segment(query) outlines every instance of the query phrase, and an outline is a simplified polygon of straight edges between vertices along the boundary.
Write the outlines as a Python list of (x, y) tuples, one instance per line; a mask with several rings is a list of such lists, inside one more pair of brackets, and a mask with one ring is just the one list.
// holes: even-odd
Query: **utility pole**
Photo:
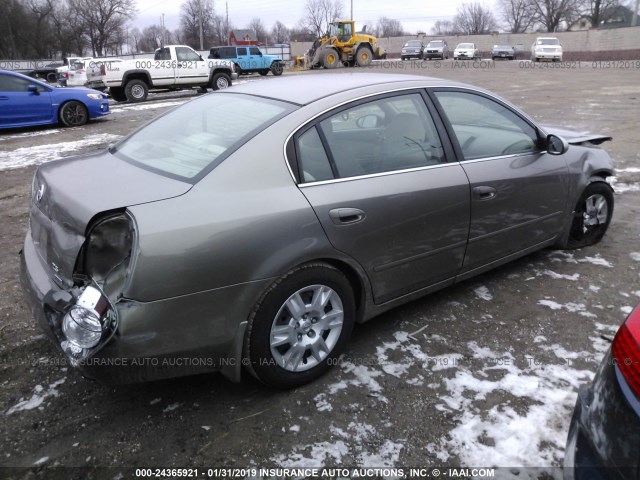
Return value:
[(352, 22), (354, 20), (353, 9), (353, 0), (351, 0), (351, 18)]
[(640, 4), (640, 0), (636, 0), (632, 18), (631, 26), (638, 26), (637, 23), (638, 11)]
[(165, 14), (163, 12), (161, 15), (161, 43), (160, 47), (163, 48), (165, 43), (165, 27), (164, 18)]
[(201, 52), (204, 48), (203, 43), (203, 18), (202, 20), (203, 14), (203, 9), (202, 0), (200, 0), (199, 5), (200, 9), (199, 22), (199, 28), (200, 44), (200, 48)]
[(225, 2), (226, 6), (226, 17), (225, 30), (225, 34), (227, 42), (227, 45), (229, 45), (229, 39), (230, 35), (229, 28), (229, 15), (228, 2), (229, 1)]

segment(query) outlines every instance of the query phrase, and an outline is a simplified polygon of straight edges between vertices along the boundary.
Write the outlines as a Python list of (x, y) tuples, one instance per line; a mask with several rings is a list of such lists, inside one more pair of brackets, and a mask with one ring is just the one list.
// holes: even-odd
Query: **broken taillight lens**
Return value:
[(616, 334), (612, 347), (612, 353), (616, 364), (633, 392), (640, 398), (640, 306), (637, 306), (627, 318)]

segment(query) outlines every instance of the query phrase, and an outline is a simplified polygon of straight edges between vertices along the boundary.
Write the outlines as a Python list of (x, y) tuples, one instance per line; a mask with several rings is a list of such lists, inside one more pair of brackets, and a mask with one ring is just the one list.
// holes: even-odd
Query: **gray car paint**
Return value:
[[(466, 277), (462, 265), (471, 199), (462, 165), (454, 161), (446, 166), (298, 188), (284, 149), (291, 136), (311, 119), (352, 100), (387, 92), (439, 86), (457, 86), (449, 82), (419, 77), (367, 74), (346, 74), (336, 83), (324, 75), (280, 79), (235, 87), (234, 92), (285, 99), (302, 105), (242, 146), (194, 186), (128, 165), (124, 167), (107, 153), (42, 166), (37, 175), (48, 183), (49, 221), (57, 239), (51, 245), (53, 251), (65, 251), (65, 272), (69, 271), (89, 221), (101, 211), (126, 208), (135, 221), (137, 238), (131, 277), (115, 303), (121, 318), (117, 335), (97, 355), (101, 357), (164, 357), (194, 355), (202, 350), (217, 361), (203, 369), (221, 371), (238, 381), (244, 325), (252, 309), (272, 282), (297, 265), (314, 260), (325, 260), (343, 270), (353, 285), (357, 300), (357, 321), (363, 321), (389, 309)], [(538, 218), (561, 209), (563, 221), (554, 222), (555, 235), (550, 226), (537, 237), (547, 242), (522, 244), (498, 255), (492, 252), (474, 272), (497, 265), (557, 240), (565, 231), (579, 194), (590, 181), (601, 181), (613, 172), (606, 152), (590, 146), (572, 145), (566, 154), (544, 160), (555, 169), (532, 186), (529, 198), (513, 197), (513, 201), (538, 201), (561, 192), (562, 199), (533, 212)], [(36, 256), (32, 229), (26, 236), (22, 265), (23, 284), (34, 313), (46, 330), (49, 326), (41, 313), (46, 296), (60, 286), (50, 282), (51, 270)], [(136, 372), (80, 365), (86, 374), (105, 381), (145, 380), (203, 370), (199, 368), (142, 368)], [(509, 169), (497, 162), (479, 182), (498, 181), (505, 193), (521, 186), (529, 159), (508, 159)], [(368, 214), (364, 222), (348, 234), (328, 222), (327, 211), (332, 208), (361, 206)], [(108, 193), (97, 179), (108, 179), (114, 187)], [(500, 217), (500, 227), (508, 228), (513, 217)], [(510, 206), (507, 202), (490, 213), (498, 216)], [(423, 234), (410, 234), (415, 226), (423, 226)], [(425, 186), (439, 186), (439, 191), (426, 190)], [(555, 175), (564, 187), (552, 184)], [(92, 169), (81, 167), (88, 158)], [(222, 363), (232, 357), (234, 365)], [(427, 268), (430, 275), (419, 275)], [(561, 174), (569, 170), (568, 180)], [(78, 194), (77, 183), (84, 185)]]

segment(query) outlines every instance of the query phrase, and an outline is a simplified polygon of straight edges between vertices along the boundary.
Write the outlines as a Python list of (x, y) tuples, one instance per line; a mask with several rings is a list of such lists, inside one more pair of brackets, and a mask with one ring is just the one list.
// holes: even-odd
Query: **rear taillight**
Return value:
[(100, 67), (100, 73), (102, 76), (106, 75), (106, 69), (104, 64), (103, 63)]
[(637, 306), (627, 318), (616, 334), (612, 347), (612, 353), (615, 361), (619, 369), (633, 392), (640, 397), (640, 306)]

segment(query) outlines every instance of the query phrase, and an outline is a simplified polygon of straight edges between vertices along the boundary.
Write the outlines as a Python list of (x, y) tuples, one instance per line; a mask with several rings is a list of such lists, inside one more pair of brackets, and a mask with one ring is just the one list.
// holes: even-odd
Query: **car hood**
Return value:
[(604, 135), (594, 134), (585, 131), (579, 132), (561, 127), (551, 126), (541, 126), (547, 134), (554, 134), (566, 140), (570, 144), (576, 145), (587, 142), (598, 145), (606, 141), (611, 141), (613, 137)]
[(67, 281), (71, 279), (78, 252), (84, 242), (88, 227), (92, 219), (102, 212), (124, 209), (135, 205), (157, 201), (182, 195), (191, 190), (192, 184), (168, 178), (132, 165), (105, 151), (94, 154), (51, 162), (40, 166), (34, 178), (30, 223), (32, 236), (43, 262), (56, 272), (57, 277)]

